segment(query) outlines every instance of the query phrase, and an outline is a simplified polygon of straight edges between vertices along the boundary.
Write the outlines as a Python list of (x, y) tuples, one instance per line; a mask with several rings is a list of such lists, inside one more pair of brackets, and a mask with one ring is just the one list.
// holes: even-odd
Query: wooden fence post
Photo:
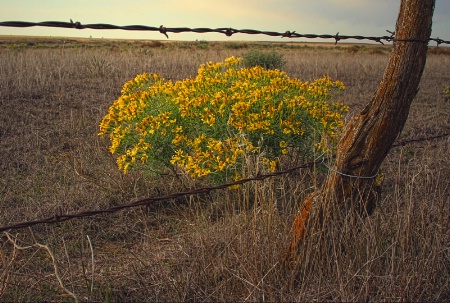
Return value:
[(396, 25), (394, 47), (382, 80), (372, 99), (361, 112), (355, 115), (346, 126), (342, 137), (338, 143), (336, 161), (333, 169), (329, 173), (321, 189), (315, 192), (306, 199), (297, 215), (293, 225), (293, 238), (290, 244), (285, 260), (290, 259), (297, 254), (300, 243), (307, 235), (304, 230), (308, 220), (319, 218), (317, 228), (327, 228), (325, 223), (330, 212), (337, 208), (344, 214), (351, 211), (366, 214), (372, 211), (376, 202), (378, 189), (375, 176), (393, 143), (400, 133), (406, 121), (411, 104), (417, 93), (419, 84), (425, 65), (435, 3), (435, 0), (402, 0)]

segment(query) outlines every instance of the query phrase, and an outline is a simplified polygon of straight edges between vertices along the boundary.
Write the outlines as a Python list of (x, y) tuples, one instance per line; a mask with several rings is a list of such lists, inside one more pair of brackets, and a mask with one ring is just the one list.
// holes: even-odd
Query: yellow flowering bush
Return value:
[(444, 90), (444, 92), (445, 94), (450, 95), (450, 86), (448, 87)]
[(118, 168), (125, 173), (133, 166), (142, 165), (157, 171), (169, 166), (179, 167), (194, 178), (205, 177), (222, 181), (239, 178), (246, 155), (253, 155), (270, 171), (275, 171), (280, 157), (298, 156), (305, 157), (311, 156), (314, 150), (327, 151), (338, 136), (338, 132), (343, 126), (342, 114), (349, 109), (341, 103), (330, 102), (330, 93), (333, 88), (344, 89), (340, 81), (332, 82), (327, 76), (310, 83), (291, 78), (284, 72), (277, 70), (267, 70), (260, 67), (240, 68), (240, 58), (231, 57), (222, 62), (214, 63), (210, 62), (201, 65), (195, 78), (173, 82), (166, 81), (156, 74), (142, 74), (124, 84), (121, 95), (110, 107), (108, 112), (101, 122), (99, 135), (109, 135), (110, 143), (109, 151), (117, 156)]

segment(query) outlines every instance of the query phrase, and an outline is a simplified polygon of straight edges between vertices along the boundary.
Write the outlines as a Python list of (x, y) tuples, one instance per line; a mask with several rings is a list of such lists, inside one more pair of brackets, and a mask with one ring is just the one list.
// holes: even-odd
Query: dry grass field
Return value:
[[(344, 226), (330, 245), (332, 258), (326, 259), (311, 253), (308, 258), (289, 268), (279, 266), (290, 239), (290, 230), (295, 212), (305, 196), (320, 185), (321, 175), (310, 169), (258, 182), (247, 183), (238, 190), (224, 190), (165, 201), (113, 213), (75, 219), (52, 225), (42, 225), (0, 233), (0, 301), (87, 301), (91, 302), (202, 301), (449, 301), (450, 297), (449, 153), (450, 138), (415, 142), (393, 148), (381, 168), (385, 176), (381, 203), (370, 218), (360, 218), (358, 226)], [(160, 73), (164, 78), (175, 80), (194, 76), (200, 64), (209, 61), (221, 61), (232, 55), (240, 56), (252, 49), (273, 50), (283, 55), (287, 62), (284, 69), (290, 76), (309, 81), (325, 75), (344, 82), (346, 90), (339, 98), (351, 107), (349, 115), (361, 109), (372, 97), (386, 66), (390, 50), (388, 46), (313, 46), (290, 43), (209, 42), (205, 41), (188, 42), (130, 41), (1, 38), (0, 46), (0, 226), (62, 214), (107, 208), (144, 198), (164, 195), (206, 185), (199, 182), (181, 181), (169, 174), (157, 176), (144, 171), (131, 171), (125, 175), (118, 171), (114, 157), (108, 153), (108, 140), (98, 137), (98, 124), (120, 92), (122, 84), (142, 72)], [(450, 84), (450, 48), (430, 49), (420, 89), (411, 109), (409, 118), (399, 141), (450, 133), (450, 97), (443, 92)]]

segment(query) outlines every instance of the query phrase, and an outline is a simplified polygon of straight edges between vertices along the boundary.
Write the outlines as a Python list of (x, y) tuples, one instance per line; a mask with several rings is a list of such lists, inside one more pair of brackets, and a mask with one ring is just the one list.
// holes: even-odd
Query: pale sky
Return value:
[[(386, 30), (394, 30), (400, 4), (400, 0), (261, 0), (146, 0), (123, 1), (109, 0), (0, 0), (0, 21), (27, 21), (31, 22), (52, 21), (78, 21), (83, 24), (104, 23), (119, 25), (142, 25), (158, 27), (162, 24), (166, 27), (205, 27), (210, 28), (229, 27), (237, 29), (252, 29), (266, 31), (284, 32), (288, 30), (304, 34), (329, 34), (379, 36), (389, 35)], [(38, 27), (24, 28), (0, 27), (0, 35), (22, 35), (76, 37), (140, 39), (166, 39), (163, 35), (157, 32), (112, 30), (66, 29)], [(235, 34), (230, 37), (215, 33), (200, 34), (192, 33), (169, 33), (170, 40), (231, 40), (285, 41), (287, 38), (274, 38), (263, 35), (255, 35)], [(444, 40), (450, 40), (450, 0), (437, 0), (433, 21), (432, 38), (438, 37)], [(291, 41), (312, 41), (314, 40), (296, 38)]]

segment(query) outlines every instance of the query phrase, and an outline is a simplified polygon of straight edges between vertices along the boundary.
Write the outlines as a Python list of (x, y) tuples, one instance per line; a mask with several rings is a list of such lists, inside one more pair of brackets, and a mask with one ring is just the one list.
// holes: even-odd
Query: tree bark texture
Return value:
[(289, 247), (287, 256), (297, 253), (300, 241), (305, 237), (305, 227), (307, 223), (313, 216), (320, 217), (320, 221), (326, 219), (327, 214), (337, 207), (344, 215), (349, 212), (356, 212), (360, 214), (370, 214), (374, 207), (379, 189), (374, 178), (395, 140), (402, 130), (408, 116), (410, 106), (417, 93), (420, 80), (424, 69), (431, 29), (435, 0), (402, 0), (396, 26), (394, 45), (388, 64), (381, 82), (372, 99), (359, 114), (354, 115), (347, 125), (338, 144), (334, 170), (330, 171), (321, 189), (315, 192), (305, 200), (295, 219), (293, 227), (293, 239)]

